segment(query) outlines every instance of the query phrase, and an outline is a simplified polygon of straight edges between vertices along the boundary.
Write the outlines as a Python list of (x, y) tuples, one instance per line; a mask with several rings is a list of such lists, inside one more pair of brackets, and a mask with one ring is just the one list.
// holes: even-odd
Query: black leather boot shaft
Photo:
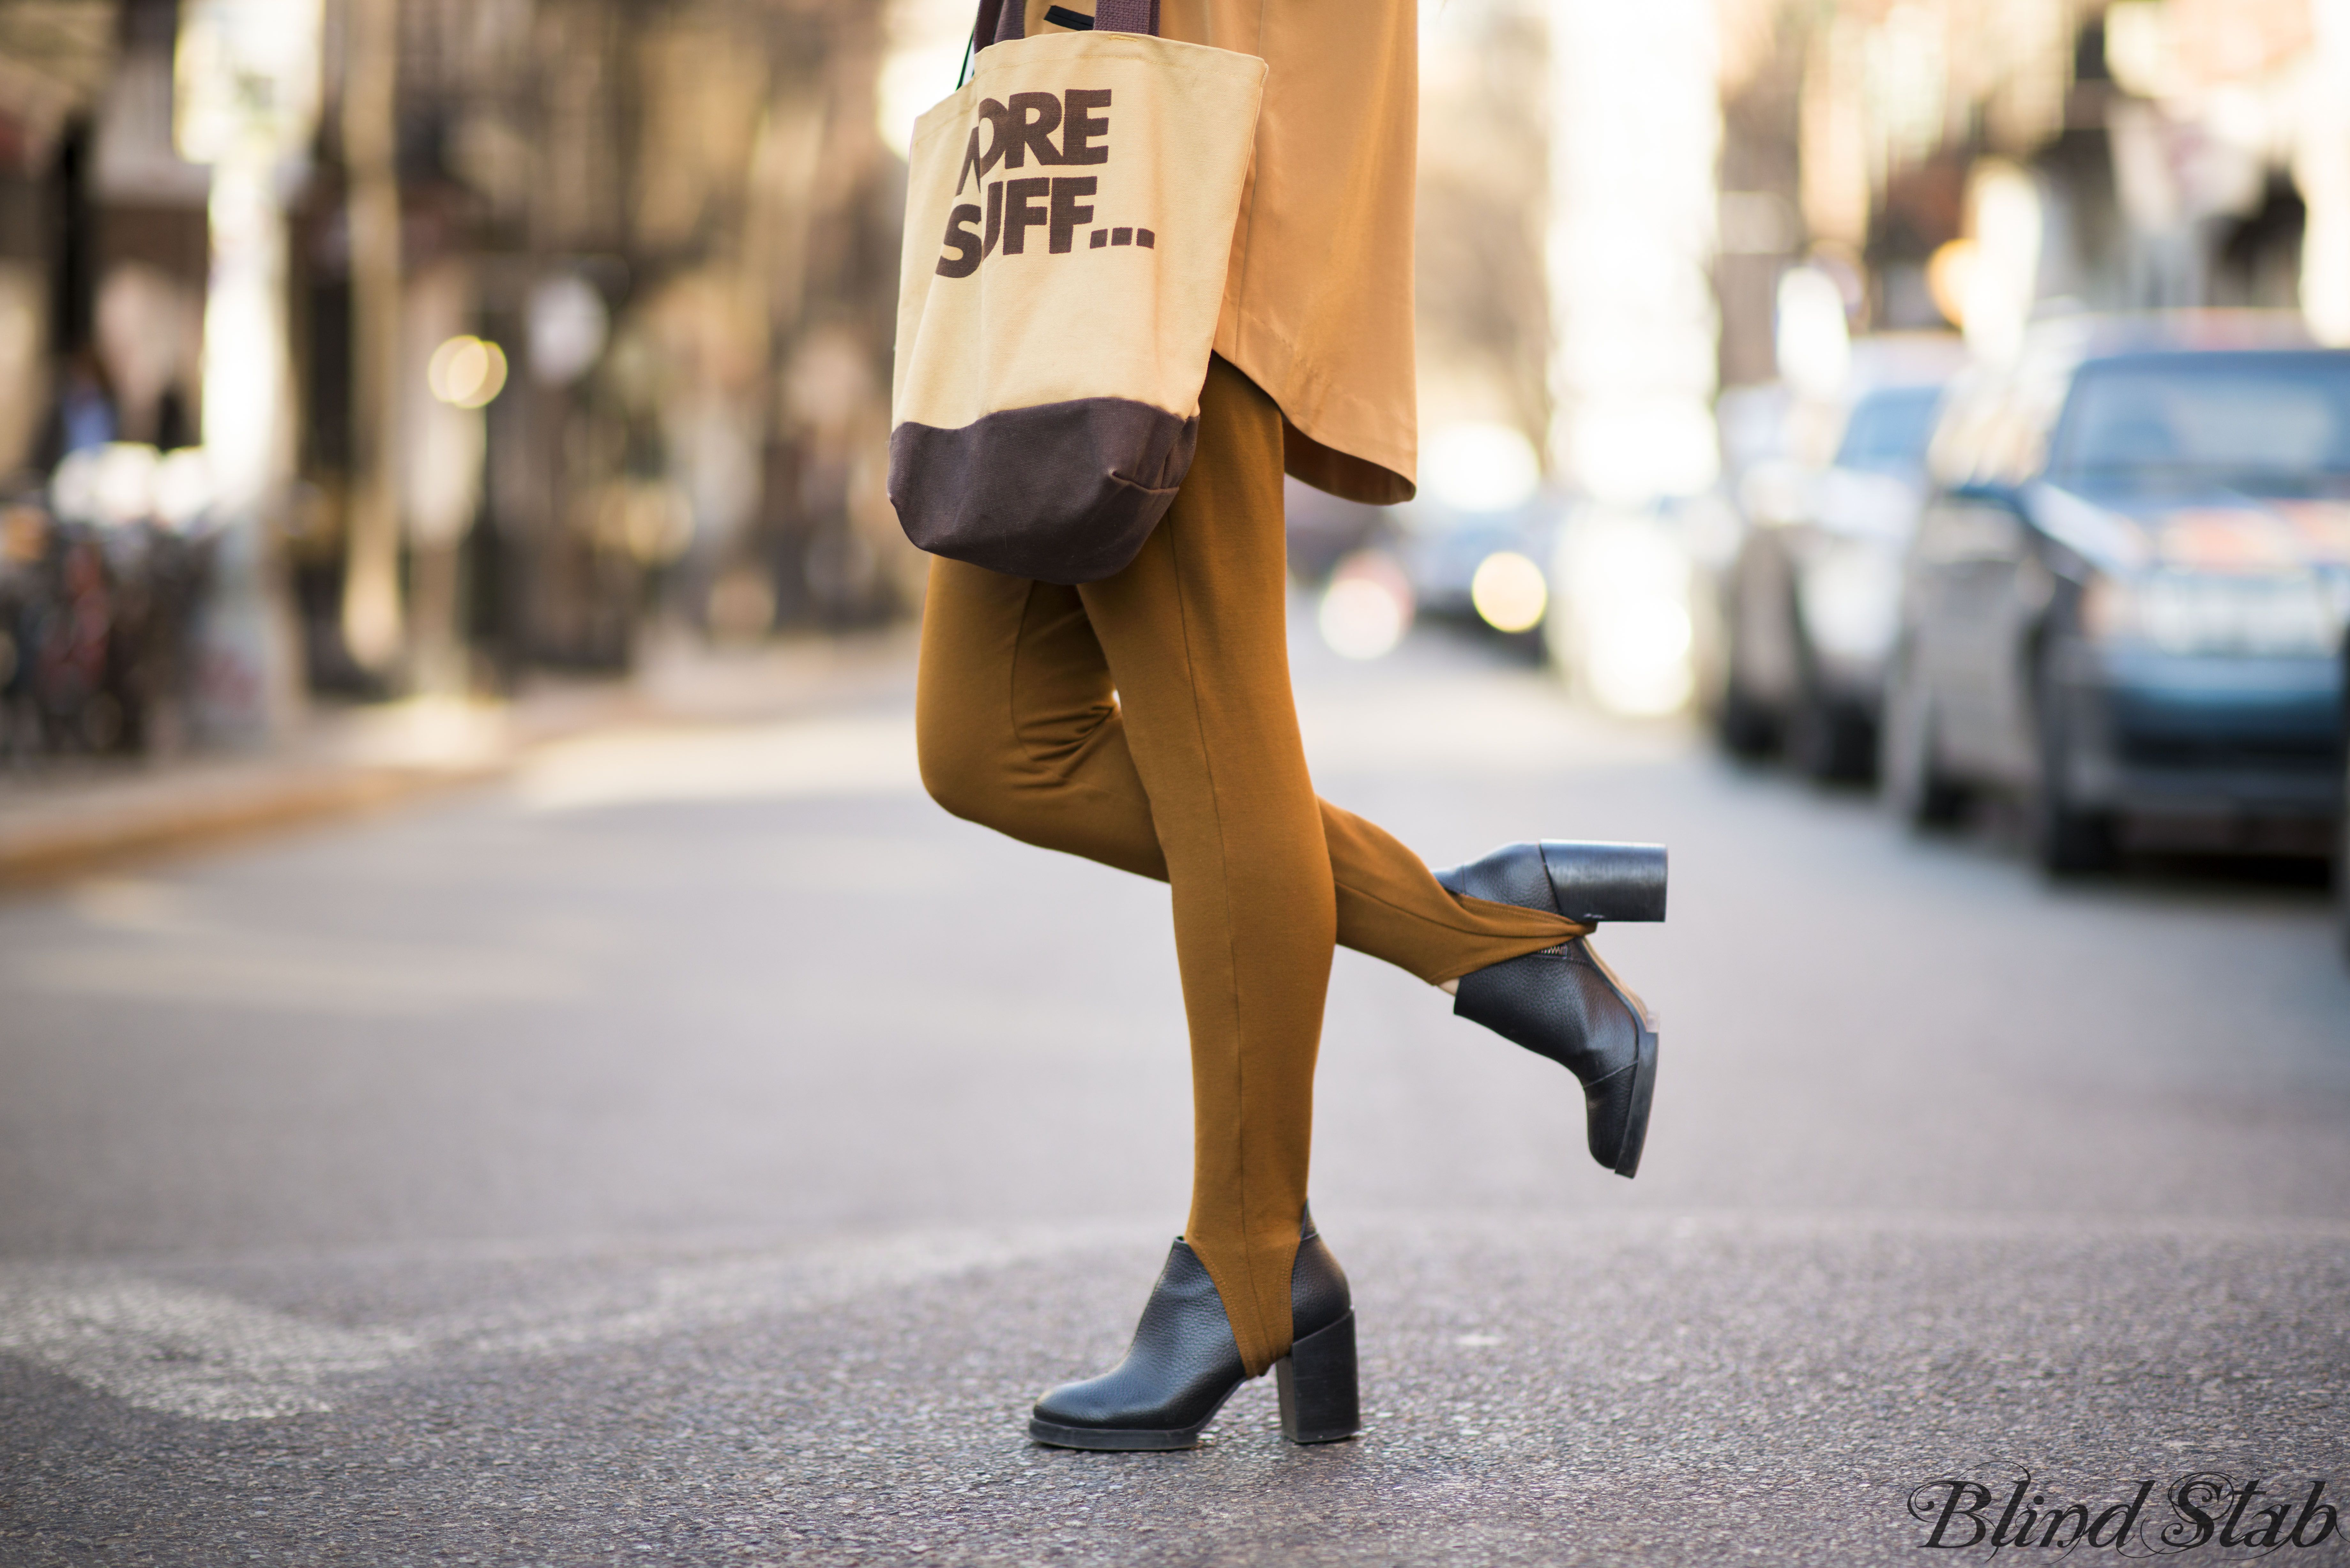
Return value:
[(1433, 873), (1438, 883), (1453, 894), (1538, 909), (1555, 910), (1556, 905), (1548, 873), (1537, 843), (1523, 842), (1498, 847), (1476, 860)]
[(1309, 1208), (1302, 1218), (1301, 1239), (1292, 1276), (1293, 1340), (1305, 1339), (1337, 1321), (1351, 1310), (1350, 1286), (1343, 1269), (1314, 1226)]
[(1624, 1139), (1628, 1107), (1608, 1082), (1636, 1066), (1640, 1055), (1641, 1029), (1631, 1004), (1613, 987), (1583, 938), (1562, 946), (1508, 961), (1461, 978), (1454, 1012), (1569, 1069), (1586, 1090), (1588, 1145), (1595, 1158), (1613, 1168)]
[(1058, 1428), (1088, 1429), (1100, 1434), (1162, 1434), (1193, 1439), (1243, 1377), (1243, 1363), (1215, 1284), (1191, 1248), (1178, 1238), (1145, 1305), (1126, 1356), (1108, 1374), (1054, 1389), (1035, 1405), (1035, 1421)]
[[(1030, 1427), (1032, 1438), (1058, 1445), (1107, 1449), (1160, 1449), (1190, 1447), (1246, 1374), (1215, 1283), (1194, 1251), (1179, 1237), (1143, 1311), (1127, 1355), (1114, 1369), (1100, 1376), (1055, 1388), (1036, 1403)], [(1348, 1316), (1352, 1304), (1345, 1272), (1314, 1228), (1309, 1212), (1305, 1216), (1291, 1284), (1294, 1339), (1305, 1340)]]

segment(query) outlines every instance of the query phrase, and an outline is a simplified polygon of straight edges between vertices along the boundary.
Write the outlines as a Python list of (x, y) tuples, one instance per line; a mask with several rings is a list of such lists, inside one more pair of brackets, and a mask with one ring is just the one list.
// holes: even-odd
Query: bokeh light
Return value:
[(1850, 373), (1851, 353), (1846, 301), (1836, 280), (1820, 268), (1806, 266), (1791, 269), (1780, 279), (1776, 297), (1776, 350), (1779, 369), (1789, 384), (1804, 395), (1817, 399), (1833, 399), (1845, 385)]
[(1471, 580), (1471, 605), (1484, 622), (1505, 633), (1522, 633), (1539, 625), (1548, 607), (1549, 590), (1543, 569), (1527, 556), (1511, 550), (1492, 553), (1481, 563)]
[(609, 312), (600, 293), (585, 278), (565, 273), (542, 281), (530, 294), (527, 314), (527, 358), (532, 373), (541, 383), (550, 386), (568, 385), (588, 371), (605, 350), (609, 332)]
[(458, 408), (479, 409), (494, 400), (504, 386), (508, 369), (505, 356), (499, 345), (466, 334), (446, 339), (433, 353), (427, 368), (428, 387), (438, 400)]
[(1932, 302), (1947, 320), (1962, 329), (1966, 319), (1966, 306), (1977, 256), (1977, 242), (1964, 236), (1946, 242), (1935, 250), (1927, 264), (1926, 281)]
[(1320, 601), (1316, 625), (1326, 645), (1345, 658), (1361, 660), (1377, 659), (1396, 649), (1410, 628), (1414, 612), (1414, 597), (1408, 579), (1392, 560), (1379, 552), (1364, 551), (1341, 561)]
[(1540, 478), (1540, 462), (1532, 441), (1518, 429), (1489, 422), (1468, 422), (1450, 425), (1433, 433), (1421, 457), (1420, 484), (1433, 499), (1463, 512), (1503, 512), (1522, 505), (1534, 495)]
[(1556, 572), (1562, 602), (1544, 625), (1545, 640), (1561, 668), (1601, 709), (1629, 717), (1655, 717), (1680, 711), (1693, 695), (1695, 680), (1690, 558), (1677, 539), (1651, 515), (1604, 513), (1579, 518), (1562, 538)]
[(153, 482), (154, 506), (158, 519), (172, 528), (184, 531), (194, 527), (213, 506), (216, 489), (208, 456), (202, 447), (182, 448), (163, 455), (156, 467)]
[(1692, 693), (1691, 625), (1687, 602), (1659, 595), (1644, 595), (1610, 601), (1600, 611), (1588, 643), (1592, 653), (1586, 672), (1590, 691), (1602, 707), (1627, 716), (1660, 716), (1679, 711)]

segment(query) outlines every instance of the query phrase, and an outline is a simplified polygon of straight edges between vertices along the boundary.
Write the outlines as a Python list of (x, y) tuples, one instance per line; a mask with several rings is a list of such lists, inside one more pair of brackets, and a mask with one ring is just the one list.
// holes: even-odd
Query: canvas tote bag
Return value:
[(1156, 0), (1098, 0), (1094, 29), (1023, 38), (1022, 0), (982, 0), (975, 67), (971, 81), (918, 119), (912, 143), (894, 371), (889, 495), (910, 540), (922, 549), (1016, 576), (1068, 584), (1100, 579), (1128, 565), (1170, 504), (1194, 453), (1199, 406), (1253, 145), (1266, 67), (1258, 57), (1157, 37)]

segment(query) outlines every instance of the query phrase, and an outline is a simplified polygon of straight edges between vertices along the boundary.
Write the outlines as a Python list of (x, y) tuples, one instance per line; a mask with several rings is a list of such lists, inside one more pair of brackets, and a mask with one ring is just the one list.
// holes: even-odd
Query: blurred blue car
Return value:
[(2166, 317), (2080, 318), (2043, 327), (2012, 366), (1971, 372), (1953, 386), (1929, 453), (1933, 489), (1905, 560), (1901, 628), (1886, 701), (1882, 765), (1888, 795), (1915, 822), (1951, 817), (1972, 791), (2012, 790), (2026, 802), (2034, 855), (2052, 872), (2095, 868), (2113, 858), (2119, 827), (2137, 817), (2191, 818), (2239, 836), (2251, 824), (2308, 828), (2311, 842), (2343, 808), (2345, 623), (2350, 621), (2350, 353), (2310, 348), (2295, 323), (2256, 313), (2208, 312)]

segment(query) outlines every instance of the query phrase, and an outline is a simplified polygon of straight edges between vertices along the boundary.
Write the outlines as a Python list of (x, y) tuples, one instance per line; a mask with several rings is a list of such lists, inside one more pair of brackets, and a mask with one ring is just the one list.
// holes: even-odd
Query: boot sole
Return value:
[[(1354, 1312), (1350, 1309), (1339, 1319), (1293, 1345), (1291, 1352), (1274, 1366), (1283, 1433), (1293, 1444), (1310, 1445), (1339, 1441), (1358, 1434), (1360, 1426)], [(1032, 1416), (1028, 1429), (1032, 1440), (1050, 1446), (1096, 1451), (1171, 1451), (1193, 1448), (1240, 1384), (1235, 1384), (1197, 1426), (1174, 1429), (1087, 1428), (1049, 1422)]]
[(1638, 1033), (1635, 1062), (1630, 1065), (1631, 1081), (1627, 1089), (1630, 1101), (1624, 1135), (1612, 1167), (1615, 1173), (1628, 1179), (1636, 1175), (1642, 1156), (1652, 1102), (1660, 1042), (1654, 1015), (1642, 999), (1626, 986), (1597, 952), (1586, 945), (1585, 953), (1620, 1001), (1624, 1002), (1632, 1013)]
[(1644, 1024), (1641, 1028), (1630, 1093), (1631, 1103), (1625, 1136), (1613, 1169), (1619, 1176), (1627, 1179), (1636, 1176), (1644, 1147), (1652, 1099), (1659, 1048), (1659, 1035)]
[(1236, 1382), (1218, 1401), (1203, 1419), (1191, 1428), (1171, 1429), (1089, 1428), (1053, 1423), (1032, 1416), (1027, 1431), (1034, 1441), (1049, 1446), (1095, 1451), (1174, 1451), (1196, 1447), (1203, 1432), (1241, 1384)]
[(1175, 1431), (1079, 1428), (1057, 1425), (1032, 1417), (1027, 1431), (1033, 1441), (1047, 1446), (1091, 1451), (1159, 1451), (1187, 1449), (1197, 1446), (1205, 1426)]

